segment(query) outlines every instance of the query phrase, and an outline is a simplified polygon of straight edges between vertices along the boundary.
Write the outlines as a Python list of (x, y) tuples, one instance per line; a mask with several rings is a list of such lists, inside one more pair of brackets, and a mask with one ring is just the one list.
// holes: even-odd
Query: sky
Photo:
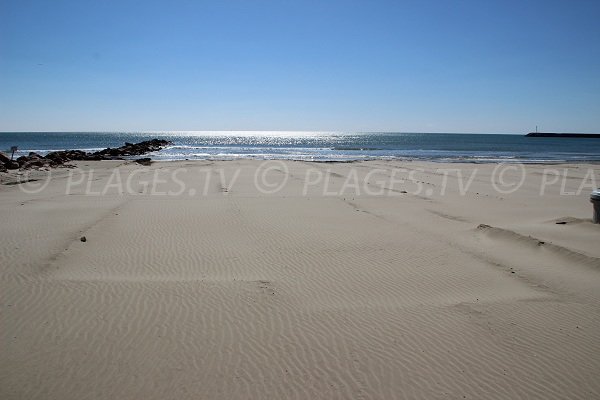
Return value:
[(182, 1), (0, 0), (0, 131), (132, 131), (155, 130), (284, 130), (522, 133), (534, 130), (568, 132), (600, 132), (600, 0), (404, 1), (251, 1)]

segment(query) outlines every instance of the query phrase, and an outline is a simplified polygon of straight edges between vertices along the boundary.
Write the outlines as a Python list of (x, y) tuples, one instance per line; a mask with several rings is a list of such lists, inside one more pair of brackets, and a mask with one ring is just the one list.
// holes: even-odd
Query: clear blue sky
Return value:
[(534, 129), (536, 124), (546, 131), (600, 132), (600, 0), (404, 1), (176, 1), (0, 0), (0, 131), (101, 130), (316, 130), (522, 133)]

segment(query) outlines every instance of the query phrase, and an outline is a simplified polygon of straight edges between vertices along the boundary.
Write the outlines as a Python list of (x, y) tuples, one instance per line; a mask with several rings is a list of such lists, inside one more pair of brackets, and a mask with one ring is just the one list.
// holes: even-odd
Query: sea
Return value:
[(172, 144), (160, 151), (147, 155), (156, 160), (195, 160), (199, 159), (228, 160), (244, 158), (253, 159), (282, 159), (312, 161), (350, 161), (376, 159), (425, 160), (444, 162), (463, 162), (486, 163), (509, 162), (535, 163), (583, 162), (600, 161), (600, 139), (584, 138), (550, 138), (528, 137), (522, 134), (512, 134), (373, 132), (366, 133), (348, 132), (249, 131), (147, 131), (143, 132), (0, 132), (0, 151), (8, 151), (13, 145), (18, 147), (17, 156), (35, 152), (43, 155), (51, 151), (75, 149), (91, 152), (110, 147), (120, 147), (126, 142), (137, 142), (157, 138), (170, 140)]

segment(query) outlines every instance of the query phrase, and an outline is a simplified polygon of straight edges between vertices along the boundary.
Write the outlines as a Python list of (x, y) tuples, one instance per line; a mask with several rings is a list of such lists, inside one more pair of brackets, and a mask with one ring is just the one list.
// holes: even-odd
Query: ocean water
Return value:
[(177, 132), (158, 131), (149, 132), (0, 132), (0, 151), (5, 151), (12, 146), (18, 146), (17, 156), (33, 151), (42, 154), (57, 150), (74, 149), (94, 151), (109, 147), (118, 147), (127, 142), (137, 142), (154, 138), (162, 138), (172, 141), (172, 145), (149, 156), (157, 160), (209, 159), (235, 159), (239, 158), (308, 160), (317, 161), (346, 161), (383, 158), (414, 159), (450, 162), (573, 162), (600, 161), (600, 139), (554, 138), (533, 138), (522, 135), (492, 134), (418, 133), (345, 133), (323, 132), (242, 132), (207, 131)]

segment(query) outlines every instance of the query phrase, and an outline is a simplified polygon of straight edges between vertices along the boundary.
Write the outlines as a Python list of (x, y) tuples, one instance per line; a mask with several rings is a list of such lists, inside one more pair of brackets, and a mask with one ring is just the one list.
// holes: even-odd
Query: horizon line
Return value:
[(451, 131), (406, 131), (384, 130), (363, 131), (361, 130), (354, 131), (350, 130), (0, 130), (0, 134), (11, 133), (80, 133), (89, 134), (93, 133), (100, 134), (131, 133), (157, 134), (180, 133), (273, 133), (316, 133), (339, 134), (391, 134), (395, 133), (400, 134), (477, 134), (500, 135), (524, 135), (531, 132), (479, 132), (473, 131), (469, 132)]

